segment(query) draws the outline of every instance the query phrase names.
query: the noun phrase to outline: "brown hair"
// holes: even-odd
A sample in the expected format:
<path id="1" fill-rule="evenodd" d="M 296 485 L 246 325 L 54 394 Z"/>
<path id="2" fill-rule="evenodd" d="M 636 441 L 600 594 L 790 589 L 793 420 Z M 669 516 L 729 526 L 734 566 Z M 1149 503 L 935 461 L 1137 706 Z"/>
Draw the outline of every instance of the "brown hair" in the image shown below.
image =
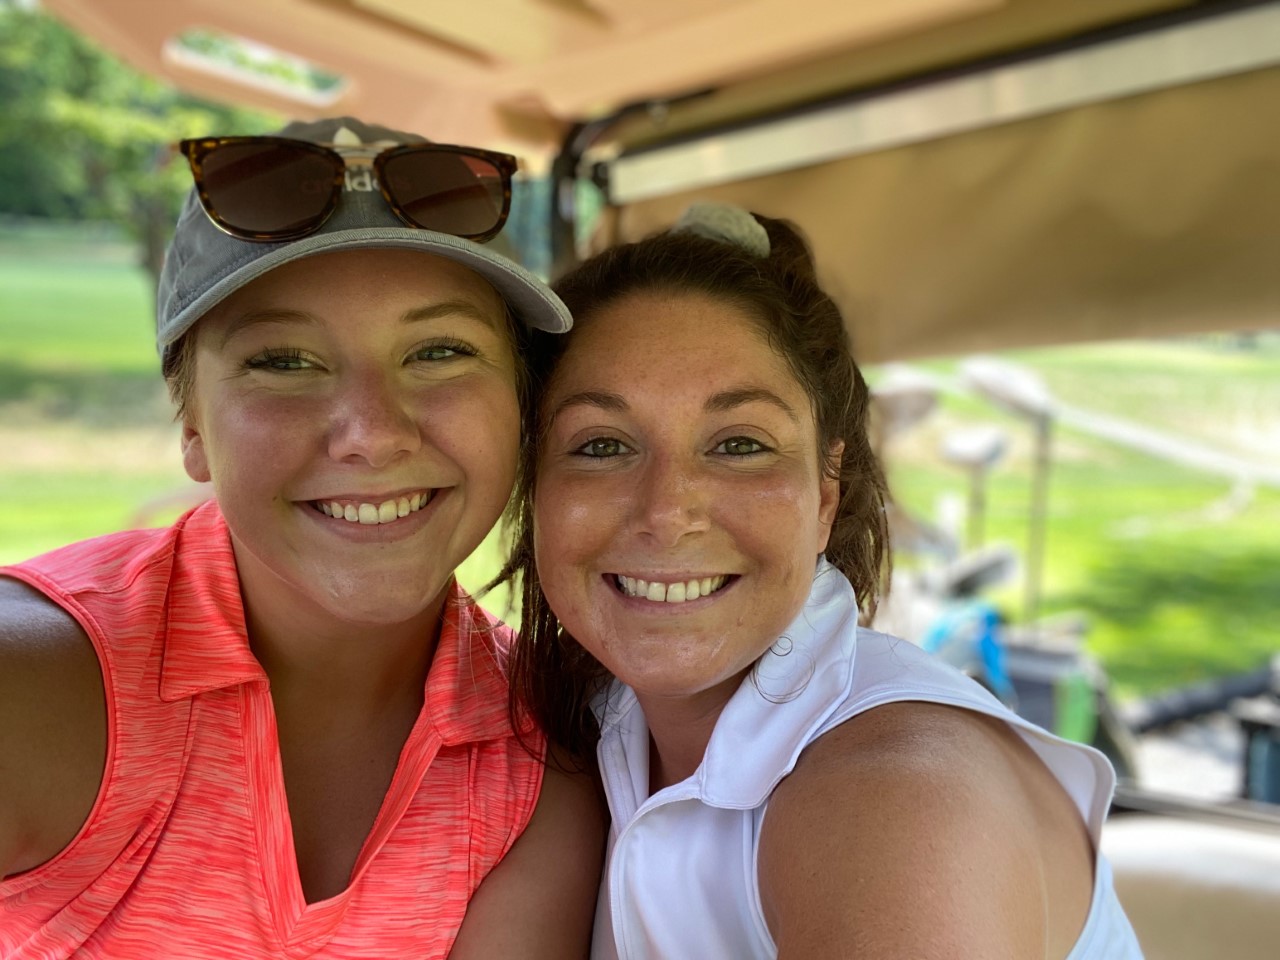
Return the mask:
<path id="1" fill-rule="evenodd" d="M 733 244 L 682 232 L 664 233 L 606 251 L 584 263 L 556 283 L 554 287 L 578 321 L 633 293 L 699 293 L 738 307 L 758 321 L 770 344 L 786 361 L 811 401 L 824 469 L 840 478 L 840 495 L 825 557 L 852 582 L 864 620 L 869 620 L 887 587 L 889 568 L 885 481 L 867 435 L 869 390 L 853 358 L 844 321 L 833 300 L 820 288 L 808 244 L 788 222 L 756 216 L 769 235 L 771 253 L 762 259 Z M 574 334 L 534 335 L 529 359 L 534 385 L 533 401 L 526 409 L 525 436 L 512 518 L 513 548 L 508 563 L 495 582 L 519 580 L 524 612 L 510 667 L 513 718 L 528 709 L 550 737 L 583 762 L 588 762 L 599 732 L 589 706 L 592 697 L 611 679 L 606 669 L 560 628 L 541 591 L 533 549 L 533 512 L 537 458 L 544 433 L 540 400 Z M 830 455 L 842 440 L 844 447 L 837 466 Z"/>
<path id="2" fill-rule="evenodd" d="M 195 377 L 195 360 L 196 326 L 188 330 L 175 342 L 164 348 L 161 365 L 162 373 L 167 385 L 170 397 L 177 409 L 176 418 L 182 420 L 186 412 Z"/>

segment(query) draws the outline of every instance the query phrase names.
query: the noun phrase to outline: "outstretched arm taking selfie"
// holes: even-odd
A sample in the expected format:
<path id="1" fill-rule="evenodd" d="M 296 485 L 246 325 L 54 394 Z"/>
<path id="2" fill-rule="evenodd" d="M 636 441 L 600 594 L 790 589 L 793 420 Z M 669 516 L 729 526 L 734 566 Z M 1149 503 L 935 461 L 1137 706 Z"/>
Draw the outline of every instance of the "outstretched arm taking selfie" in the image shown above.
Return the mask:
<path id="1" fill-rule="evenodd" d="M 32 869 L 60 853 L 75 837 L 94 804 L 103 773 L 106 750 L 106 720 L 101 673 L 92 646 L 73 618 L 30 588 L 14 580 L 0 577 L 0 879 Z"/>

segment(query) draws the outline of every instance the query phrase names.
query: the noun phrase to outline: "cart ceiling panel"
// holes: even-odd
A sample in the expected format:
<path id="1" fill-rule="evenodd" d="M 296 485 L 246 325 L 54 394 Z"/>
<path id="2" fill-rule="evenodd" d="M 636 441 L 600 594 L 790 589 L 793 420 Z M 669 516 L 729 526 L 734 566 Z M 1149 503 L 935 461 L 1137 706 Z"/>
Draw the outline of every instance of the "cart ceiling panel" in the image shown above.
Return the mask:
<path id="1" fill-rule="evenodd" d="M 618 242 L 667 225 L 694 199 L 718 199 L 798 222 L 815 246 L 821 274 L 842 304 L 859 357 L 872 361 L 1110 338 L 1280 326 L 1280 129 L 1273 120 L 1280 97 L 1280 68 L 1273 67 L 1081 107 L 940 139 L 639 202 L 611 211 L 598 242 Z"/>
<path id="2" fill-rule="evenodd" d="M 303 117 L 346 112 L 447 140 L 510 147 L 528 156 L 553 154 L 569 123 L 611 113 L 625 103 L 715 87 L 716 96 L 671 115 L 673 125 L 744 116 L 848 88 L 1064 37 L 1131 18 L 1192 5 L 1191 0 L 654 0 L 260 0 L 248 3 L 203 0 L 43 0 L 43 6 L 143 70 L 200 95 Z M 210 70 L 173 53 L 173 38 L 196 27 L 260 42 L 339 74 L 348 81 L 337 96 L 324 103 L 309 102 L 225 71 Z"/>

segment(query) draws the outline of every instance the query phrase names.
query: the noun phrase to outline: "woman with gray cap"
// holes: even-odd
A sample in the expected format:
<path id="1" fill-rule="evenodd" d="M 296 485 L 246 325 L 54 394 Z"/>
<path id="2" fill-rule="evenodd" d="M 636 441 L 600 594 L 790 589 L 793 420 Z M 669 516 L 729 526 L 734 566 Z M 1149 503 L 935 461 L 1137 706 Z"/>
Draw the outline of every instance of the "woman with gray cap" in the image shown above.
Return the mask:
<path id="1" fill-rule="evenodd" d="M 0 571 L 0 957 L 569 957 L 585 953 L 600 862 L 602 824 L 593 791 L 546 762 L 546 739 L 527 717 L 508 718 L 505 662 L 512 635 L 473 604 L 452 578 L 455 567 L 479 544 L 506 506 L 516 473 L 526 328 L 563 332 L 571 321 L 561 302 L 537 278 L 482 244 L 500 231 L 509 207 L 513 157 L 444 145 L 344 118 L 289 126 L 278 136 L 183 141 L 196 180 L 167 257 L 158 301 L 158 344 L 182 425 L 182 457 L 191 478 L 211 482 L 217 497 L 164 530 L 132 531 L 78 544 Z"/>

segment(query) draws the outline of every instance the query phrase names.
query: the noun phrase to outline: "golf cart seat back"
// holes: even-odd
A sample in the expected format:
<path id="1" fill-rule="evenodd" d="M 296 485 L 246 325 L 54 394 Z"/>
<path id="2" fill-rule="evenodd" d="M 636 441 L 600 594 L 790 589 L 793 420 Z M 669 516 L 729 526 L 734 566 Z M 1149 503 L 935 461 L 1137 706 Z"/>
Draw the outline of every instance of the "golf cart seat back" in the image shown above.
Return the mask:
<path id="1" fill-rule="evenodd" d="M 1148 960 L 1206 960 L 1225 957 L 1234 960 L 1272 960 L 1280 954 L 1280 839 L 1273 830 L 1256 830 L 1234 823 L 1191 820 L 1187 818 L 1134 813 L 1111 817 L 1103 833 L 1103 849 L 1114 869 L 1116 891 L 1136 931 Z"/>

